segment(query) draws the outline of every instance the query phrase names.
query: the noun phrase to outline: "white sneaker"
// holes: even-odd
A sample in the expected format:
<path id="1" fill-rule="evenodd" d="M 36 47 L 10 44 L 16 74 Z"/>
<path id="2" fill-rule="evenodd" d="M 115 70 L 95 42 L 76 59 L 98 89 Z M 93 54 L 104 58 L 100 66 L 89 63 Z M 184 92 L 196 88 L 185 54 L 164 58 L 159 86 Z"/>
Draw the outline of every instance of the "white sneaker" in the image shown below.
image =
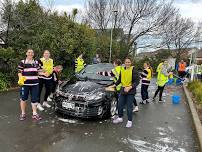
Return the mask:
<path id="1" fill-rule="evenodd" d="M 45 101 L 43 103 L 44 108 L 45 107 L 50 108 L 52 106 L 50 105 Z"/>
<path id="2" fill-rule="evenodd" d="M 48 96 L 51 98 L 53 98 L 53 93 L 52 93 Z"/>
<path id="3" fill-rule="evenodd" d="M 135 106 L 133 110 L 133 112 L 138 112 L 139 110 L 138 106 Z"/>
<path id="4" fill-rule="evenodd" d="M 131 128 L 132 126 L 132 121 L 128 121 L 126 125 L 126 128 Z"/>
<path id="5" fill-rule="evenodd" d="M 123 122 L 123 118 L 119 118 L 119 117 L 113 120 L 114 125 L 115 124 L 122 123 Z"/>
<path id="6" fill-rule="evenodd" d="M 44 111 L 44 109 L 40 103 L 37 104 L 37 109 L 40 111 Z"/>
<path id="7" fill-rule="evenodd" d="M 163 103 L 167 102 L 164 100 L 159 100 L 158 102 Z"/>
<path id="8" fill-rule="evenodd" d="M 47 99 L 48 102 L 51 102 L 52 100 L 53 99 L 49 96 Z"/>
<path id="9" fill-rule="evenodd" d="M 111 117 L 113 120 L 118 118 L 118 115 L 115 115 Z"/>

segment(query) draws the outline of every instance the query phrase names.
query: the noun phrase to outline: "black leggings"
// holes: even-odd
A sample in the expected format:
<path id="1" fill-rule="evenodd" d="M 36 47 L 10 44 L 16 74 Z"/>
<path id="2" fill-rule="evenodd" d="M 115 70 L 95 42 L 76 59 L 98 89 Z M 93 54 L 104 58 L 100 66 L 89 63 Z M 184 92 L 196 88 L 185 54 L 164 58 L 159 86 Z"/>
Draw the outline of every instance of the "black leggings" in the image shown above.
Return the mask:
<path id="1" fill-rule="evenodd" d="M 43 87 L 45 84 L 45 90 L 44 101 L 47 101 L 48 96 L 51 94 L 52 84 L 52 79 L 48 80 L 40 78 L 39 81 L 39 102 L 40 104 L 40 99 Z"/>
<path id="2" fill-rule="evenodd" d="M 149 85 L 142 84 L 141 87 L 141 96 L 143 101 L 147 100 L 148 98 L 149 100 L 148 89 Z"/>
<path id="3" fill-rule="evenodd" d="M 58 82 L 54 81 L 52 81 L 51 93 L 55 93 L 56 89 L 58 85 Z"/>
<path id="4" fill-rule="evenodd" d="M 137 102 L 135 98 L 135 96 L 133 102 L 135 107 L 136 105 L 137 107 Z"/>
<path id="5" fill-rule="evenodd" d="M 165 85 L 164 86 L 158 86 L 158 87 L 155 93 L 154 98 L 157 96 L 157 94 L 159 93 L 159 101 L 161 101 L 162 100 L 162 95 L 164 90 L 164 91 Z M 160 93 L 159 93 L 160 92 Z"/>

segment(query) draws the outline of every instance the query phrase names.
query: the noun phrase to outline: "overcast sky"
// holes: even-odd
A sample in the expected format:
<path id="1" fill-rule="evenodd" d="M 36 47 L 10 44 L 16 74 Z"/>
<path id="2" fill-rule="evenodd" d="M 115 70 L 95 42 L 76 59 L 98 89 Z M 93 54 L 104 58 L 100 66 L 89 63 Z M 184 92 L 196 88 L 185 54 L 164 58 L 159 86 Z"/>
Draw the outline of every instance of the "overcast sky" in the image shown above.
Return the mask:
<path id="1" fill-rule="evenodd" d="M 174 5 L 178 8 L 179 8 L 181 13 L 183 17 L 188 17 L 193 19 L 193 20 L 197 22 L 201 21 L 202 23 L 202 0 L 174 0 Z M 44 7 L 48 7 L 52 6 L 50 5 L 51 3 L 53 7 L 54 5 L 54 9 L 59 11 L 60 12 L 64 11 L 69 12 L 71 12 L 73 8 L 77 8 L 81 10 L 85 8 L 84 7 L 85 0 L 39 0 Z M 12 0 L 15 1 L 20 1 L 18 0 Z M 1 1 L 3 1 L 4 0 L 0 0 Z"/>
<path id="2" fill-rule="evenodd" d="M 179 8 L 182 15 L 182 16 L 191 18 L 195 21 L 202 21 L 202 0 L 174 0 L 174 5 L 178 8 Z M 74 8 L 83 9 L 85 0 L 40 0 L 42 4 L 42 5 L 46 7 L 49 4 L 50 7 L 50 3 L 51 1 L 53 5 L 56 10 L 61 11 L 63 11 L 72 12 L 70 11 Z"/>

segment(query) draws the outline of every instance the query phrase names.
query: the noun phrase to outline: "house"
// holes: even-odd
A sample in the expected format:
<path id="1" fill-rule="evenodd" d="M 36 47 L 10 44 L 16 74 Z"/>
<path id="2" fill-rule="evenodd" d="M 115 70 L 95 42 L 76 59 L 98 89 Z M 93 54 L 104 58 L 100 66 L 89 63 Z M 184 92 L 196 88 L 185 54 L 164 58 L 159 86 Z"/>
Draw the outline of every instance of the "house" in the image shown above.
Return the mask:
<path id="1" fill-rule="evenodd" d="M 190 61 L 192 58 L 192 63 L 195 63 L 201 65 L 202 63 L 202 48 L 200 49 L 192 49 L 194 50 L 190 51 L 189 56 Z"/>
<path id="2" fill-rule="evenodd" d="M 158 50 L 151 52 L 142 52 L 137 55 L 138 58 L 141 59 L 146 58 L 144 57 L 151 58 L 155 58 L 156 56 L 161 54 L 162 53 L 167 55 L 168 58 L 170 56 L 175 58 L 178 54 L 178 53 L 177 49 L 171 49 L 173 50 L 165 49 L 158 49 Z M 186 49 L 182 49 L 180 52 L 180 58 L 182 59 L 186 59 L 190 58 L 190 52 L 194 49 L 192 48 L 188 48 Z"/>

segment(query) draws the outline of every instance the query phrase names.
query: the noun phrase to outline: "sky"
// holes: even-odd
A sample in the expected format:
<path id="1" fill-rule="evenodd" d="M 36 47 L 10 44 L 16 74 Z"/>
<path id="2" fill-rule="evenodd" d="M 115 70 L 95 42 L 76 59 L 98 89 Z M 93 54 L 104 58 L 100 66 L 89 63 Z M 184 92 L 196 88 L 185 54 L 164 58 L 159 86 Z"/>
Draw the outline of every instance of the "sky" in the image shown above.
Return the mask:
<path id="1" fill-rule="evenodd" d="M 178 8 L 179 8 L 180 12 L 183 17 L 187 17 L 192 19 L 196 22 L 202 22 L 202 0 L 172 0 L 174 1 L 174 5 Z M 77 9 L 85 11 L 84 10 L 84 6 L 85 0 L 39 0 L 42 5 L 43 6 L 47 8 L 53 8 L 59 12 L 65 12 L 63 11 L 70 12 L 71 12 L 73 8 L 77 8 Z M 15 1 L 20 1 L 18 0 L 12 0 Z M 0 2 L 2 1 L 4 0 L 0 0 Z"/>
<path id="2" fill-rule="evenodd" d="M 199 22 L 200 20 L 202 23 L 202 0 L 174 0 L 174 5 L 178 8 L 179 8 L 181 15 L 184 17 L 192 18 L 195 22 Z M 81 10 L 85 8 L 84 7 L 85 0 L 40 0 L 43 6 L 47 7 L 54 6 L 54 9 L 59 11 L 60 12 L 64 11 L 71 12 L 71 11 L 73 8 L 77 8 Z M 53 5 L 50 5 L 51 4 Z"/>

